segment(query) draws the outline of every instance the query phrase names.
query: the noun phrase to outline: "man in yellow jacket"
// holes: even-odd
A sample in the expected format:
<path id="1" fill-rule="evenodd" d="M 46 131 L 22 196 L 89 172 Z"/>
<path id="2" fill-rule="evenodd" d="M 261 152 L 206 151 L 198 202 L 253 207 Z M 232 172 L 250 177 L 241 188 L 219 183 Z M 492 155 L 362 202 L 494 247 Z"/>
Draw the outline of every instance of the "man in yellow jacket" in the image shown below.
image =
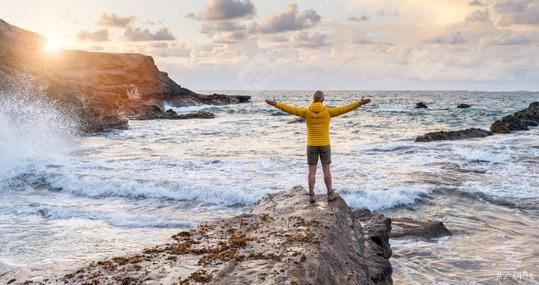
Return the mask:
<path id="1" fill-rule="evenodd" d="M 322 91 L 316 91 L 313 97 L 313 102 L 307 108 L 303 108 L 287 105 L 281 102 L 266 100 L 266 103 L 279 109 L 287 113 L 298 116 L 306 120 L 307 128 L 307 159 L 309 167 L 308 181 L 309 185 L 309 201 L 315 202 L 314 191 L 315 181 L 318 159 L 320 157 L 324 174 L 324 180 L 326 185 L 329 201 L 335 200 L 338 196 L 332 189 L 332 179 L 330 170 L 331 156 L 329 129 L 331 118 L 353 111 L 363 105 L 370 103 L 371 99 L 365 99 L 343 106 L 334 108 L 326 107 L 324 103 L 324 95 Z"/>

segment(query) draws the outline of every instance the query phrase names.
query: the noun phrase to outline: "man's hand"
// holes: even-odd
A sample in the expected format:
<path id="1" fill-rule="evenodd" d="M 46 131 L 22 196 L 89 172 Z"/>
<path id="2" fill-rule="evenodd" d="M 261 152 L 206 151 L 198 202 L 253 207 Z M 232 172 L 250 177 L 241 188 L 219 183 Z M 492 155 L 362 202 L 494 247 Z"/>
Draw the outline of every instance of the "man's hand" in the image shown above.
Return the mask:
<path id="1" fill-rule="evenodd" d="M 273 101 L 269 100 L 265 100 L 266 103 L 271 106 L 275 107 L 277 103 L 275 99 L 275 98 L 274 96 Z"/>
<path id="2" fill-rule="evenodd" d="M 363 99 L 363 96 L 362 99 L 361 98 L 360 103 L 362 106 L 370 103 L 371 101 L 371 99 Z"/>

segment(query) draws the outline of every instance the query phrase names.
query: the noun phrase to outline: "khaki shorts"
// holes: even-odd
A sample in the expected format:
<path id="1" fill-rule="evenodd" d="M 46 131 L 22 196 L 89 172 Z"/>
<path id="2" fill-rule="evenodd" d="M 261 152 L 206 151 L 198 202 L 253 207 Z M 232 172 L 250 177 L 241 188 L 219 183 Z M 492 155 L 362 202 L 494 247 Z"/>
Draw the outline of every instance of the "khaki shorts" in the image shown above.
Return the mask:
<path id="1" fill-rule="evenodd" d="M 327 165 L 331 164 L 331 149 L 329 145 L 327 146 L 307 146 L 307 161 L 309 165 L 317 165 L 318 163 L 318 157 L 320 157 L 321 162 L 323 165 Z"/>

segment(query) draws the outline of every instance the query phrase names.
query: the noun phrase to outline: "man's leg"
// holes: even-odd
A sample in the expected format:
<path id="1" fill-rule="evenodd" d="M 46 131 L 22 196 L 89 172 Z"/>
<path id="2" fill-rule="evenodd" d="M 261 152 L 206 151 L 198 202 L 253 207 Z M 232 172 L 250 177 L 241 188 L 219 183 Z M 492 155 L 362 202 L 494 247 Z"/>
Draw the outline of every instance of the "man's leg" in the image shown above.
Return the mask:
<path id="1" fill-rule="evenodd" d="M 314 195 L 314 190 L 316 177 L 317 165 L 309 165 L 308 183 L 309 185 L 309 193 L 310 195 Z"/>
<path id="2" fill-rule="evenodd" d="M 328 195 L 329 194 L 333 192 L 332 185 L 332 178 L 330 168 L 330 164 L 323 164 L 322 167 L 324 175 L 324 181 L 326 185 L 327 191 Z"/>

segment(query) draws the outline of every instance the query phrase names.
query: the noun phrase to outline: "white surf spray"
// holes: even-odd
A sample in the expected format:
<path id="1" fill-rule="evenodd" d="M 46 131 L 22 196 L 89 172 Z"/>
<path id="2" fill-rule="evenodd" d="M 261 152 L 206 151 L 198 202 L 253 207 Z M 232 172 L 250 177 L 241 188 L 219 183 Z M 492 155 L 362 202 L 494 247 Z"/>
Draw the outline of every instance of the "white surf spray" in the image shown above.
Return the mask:
<path id="1" fill-rule="evenodd" d="M 76 121 L 64 114 L 51 102 L 45 98 L 43 94 L 26 87 L 22 87 L 14 91 L 0 91 L 0 181 L 6 180 L 22 174 L 35 171 L 37 167 L 49 164 L 56 164 L 66 160 L 75 143 Z"/>

